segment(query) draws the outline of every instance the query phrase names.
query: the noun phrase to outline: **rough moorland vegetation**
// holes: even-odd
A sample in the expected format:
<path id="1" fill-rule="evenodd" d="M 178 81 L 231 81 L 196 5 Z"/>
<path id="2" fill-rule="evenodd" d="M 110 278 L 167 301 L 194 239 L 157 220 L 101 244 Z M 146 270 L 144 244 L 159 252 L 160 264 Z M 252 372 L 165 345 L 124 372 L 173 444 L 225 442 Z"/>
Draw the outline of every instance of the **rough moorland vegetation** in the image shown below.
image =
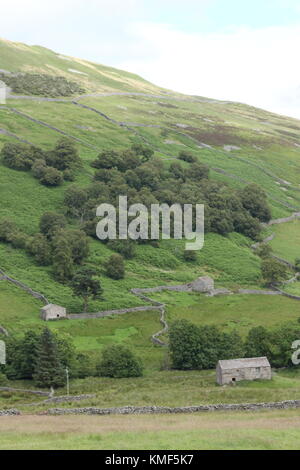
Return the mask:
<path id="1" fill-rule="evenodd" d="M 42 74 L 23 73 L 7 74 L 0 73 L 0 80 L 4 82 L 7 86 L 11 88 L 14 93 L 28 95 L 32 95 L 54 97 L 66 97 L 75 94 L 82 94 L 86 91 L 82 87 L 75 82 L 67 80 L 65 77 Z"/>
<path id="2" fill-rule="evenodd" d="M 73 172 L 80 167 L 82 163 L 80 159 L 78 151 L 71 140 L 63 138 L 58 141 L 53 150 L 47 151 L 43 151 L 41 148 L 26 144 L 18 143 L 6 143 L 3 147 L 0 154 L 3 164 L 9 168 L 21 171 L 31 171 L 32 175 L 40 181 L 40 183 L 46 186 L 60 186 L 64 181 L 73 181 L 75 177 Z"/>

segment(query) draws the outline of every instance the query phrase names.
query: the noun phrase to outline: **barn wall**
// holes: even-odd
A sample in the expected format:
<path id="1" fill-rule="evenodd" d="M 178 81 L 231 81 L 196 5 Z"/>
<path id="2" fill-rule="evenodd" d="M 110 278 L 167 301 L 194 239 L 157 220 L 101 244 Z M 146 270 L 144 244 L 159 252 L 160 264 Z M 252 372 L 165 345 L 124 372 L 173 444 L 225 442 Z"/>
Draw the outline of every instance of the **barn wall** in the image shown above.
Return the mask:
<path id="1" fill-rule="evenodd" d="M 271 368 L 266 366 L 267 367 L 251 367 L 240 369 L 230 369 L 223 371 L 217 367 L 217 382 L 221 385 L 232 383 L 232 379 L 235 378 L 236 381 L 261 379 L 270 380 L 271 378 Z"/>
<path id="2" fill-rule="evenodd" d="M 45 311 L 42 309 L 42 311 L 41 315 L 44 320 L 57 320 L 58 318 L 65 318 L 66 316 L 66 309 L 62 307 L 57 306 L 53 306 Z"/>

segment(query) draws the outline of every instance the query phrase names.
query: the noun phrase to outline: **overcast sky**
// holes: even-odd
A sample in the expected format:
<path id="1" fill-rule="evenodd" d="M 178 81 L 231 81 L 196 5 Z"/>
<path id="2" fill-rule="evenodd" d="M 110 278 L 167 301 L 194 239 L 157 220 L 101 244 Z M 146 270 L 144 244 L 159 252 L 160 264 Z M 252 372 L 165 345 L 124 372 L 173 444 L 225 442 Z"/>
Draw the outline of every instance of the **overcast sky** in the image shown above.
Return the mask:
<path id="1" fill-rule="evenodd" d="M 300 118 L 300 65 L 299 56 L 300 34 L 300 0 L 10 0 L 6 2 L 2 0 L 0 7 L 0 35 L 6 39 L 45 46 L 61 53 L 83 58 L 124 69 L 138 74 L 158 85 L 181 92 L 220 99 L 239 101 L 280 113 Z"/>

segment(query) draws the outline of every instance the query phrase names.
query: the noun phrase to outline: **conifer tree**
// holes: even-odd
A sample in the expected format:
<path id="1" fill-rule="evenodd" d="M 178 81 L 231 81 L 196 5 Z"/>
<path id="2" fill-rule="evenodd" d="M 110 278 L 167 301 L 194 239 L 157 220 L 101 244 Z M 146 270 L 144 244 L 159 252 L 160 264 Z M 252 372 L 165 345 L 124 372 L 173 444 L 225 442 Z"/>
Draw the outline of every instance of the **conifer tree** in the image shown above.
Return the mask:
<path id="1" fill-rule="evenodd" d="M 46 388 L 53 387 L 62 387 L 65 383 L 65 373 L 61 362 L 59 356 L 56 340 L 52 332 L 47 328 L 45 328 L 40 338 L 37 353 L 37 360 L 35 370 L 34 379 L 37 386 Z"/>

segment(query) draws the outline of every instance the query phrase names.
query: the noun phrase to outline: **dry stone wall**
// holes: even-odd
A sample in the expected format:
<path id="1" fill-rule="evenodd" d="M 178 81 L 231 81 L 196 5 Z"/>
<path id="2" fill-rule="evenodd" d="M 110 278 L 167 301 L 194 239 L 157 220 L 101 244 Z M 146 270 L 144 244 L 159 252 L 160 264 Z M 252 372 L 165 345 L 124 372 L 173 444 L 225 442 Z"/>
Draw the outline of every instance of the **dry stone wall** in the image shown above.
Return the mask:
<path id="1" fill-rule="evenodd" d="M 26 285 L 21 282 L 17 280 L 12 278 L 5 274 L 5 272 L 0 269 L 0 273 L 1 277 L 2 280 L 6 280 L 12 283 L 18 287 L 22 289 L 28 293 L 32 296 L 42 301 L 43 303 L 48 304 L 50 304 L 49 303 L 46 297 L 42 294 L 38 292 L 36 292 Z"/>
<path id="2" fill-rule="evenodd" d="M 128 309 L 111 310 L 93 313 L 88 313 L 68 314 L 67 317 L 69 319 L 90 319 L 101 318 L 112 315 L 121 315 L 129 313 L 139 312 L 143 311 L 160 310 L 160 307 L 152 305 L 150 306 L 146 306 L 127 308 Z"/>
<path id="3" fill-rule="evenodd" d="M 194 406 L 184 407 L 159 407 L 155 406 L 139 407 L 130 406 L 115 408 L 98 408 L 94 407 L 80 408 L 73 408 L 69 409 L 65 408 L 55 408 L 47 410 L 49 415 L 85 414 L 90 415 L 133 414 L 176 414 L 215 411 L 259 411 L 267 409 L 279 409 L 300 408 L 300 400 L 292 400 L 288 401 L 259 403 L 233 404 L 214 404 Z"/>
<path id="4" fill-rule="evenodd" d="M 12 409 L 8 410 L 0 410 L 0 417 L 3 416 L 12 416 L 21 415 L 20 411 L 16 409 Z"/>

